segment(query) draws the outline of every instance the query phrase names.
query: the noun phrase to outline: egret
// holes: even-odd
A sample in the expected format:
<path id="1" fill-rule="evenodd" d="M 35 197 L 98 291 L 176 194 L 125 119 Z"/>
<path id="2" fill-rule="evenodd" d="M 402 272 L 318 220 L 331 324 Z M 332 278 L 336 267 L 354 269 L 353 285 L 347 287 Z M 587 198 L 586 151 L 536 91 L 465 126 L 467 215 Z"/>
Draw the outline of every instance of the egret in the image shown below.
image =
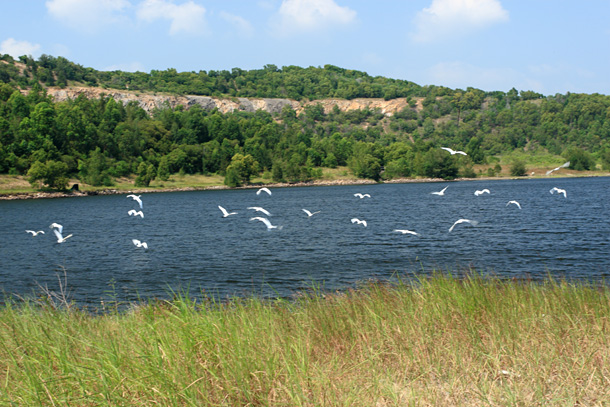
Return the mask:
<path id="1" fill-rule="evenodd" d="M 352 223 L 356 223 L 361 224 L 365 227 L 367 227 L 367 223 L 366 220 L 360 220 L 356 218 L 352 218 L 351 221 Z"/>
<path id="2" fill-rule="evenodd" d="M 448 187 L 448 186 L 444 188 L 440 191 L 436 192 L 431 192 L 431 194 L 439 195 L 440 196 L 444 196 L 445 191 Z"/>
<path id="3" fill-rule="evenodd" d="M 261 212 L 268 216 L 271 216 L 270 212 L 261 207 L 248 207 L 247 209 L 255 210 L 256 211 Z"/>
<path id="4" fill-rule="evenodd" d="M 394 232 L 398 232 L 404 234 L 419 235 L 419 233 L 410 230 L 402 229 L 395 229 Z"/>
<path id="5" fill-rule="evenodd" d="M 302 209 L 308 216 L 309 217 L 310 217 L 316 214 L 322 212 L 320 211 L 312 212 L 306 209 Z"/>
<path id="6" fill-rule="evenodd" d="M 268 230 L 275 229 L 275 228 L 280 229 L 283 227 L 281 226 L 276 226 L 272 225 L 270 221 L 268 219 L 261 217 L 254 217 L 250 218 L 250 221 L 255 220 L 257 220 L 263 222 L 266 226 Z"/>
<path id="7" fill-rule="evenodd" d="M 469 223 L 475 226 L 478 224 L 478 221 L 466 219 L 459 219 L 453 224 L 449 230 L 450 233 L 456 225 L 462 223 Z"/>
<path id="8" fill-rule="evenodd" d="M 132 239 L 133 244 L 137 247 L 142 247 L 146 249 L 148 249 L 148 246 L 146 242 L 141 242 L 141 241 L 136 239 Z"/>
<path id="9" fill-rule="evenodd" d="M 142 204 L 141 195 L 138 195 L 131 194 L 126 196 L 126 197 L 130 197 L 134 200 L 138 202 L 141 209 L 143 205 Z"/>
<path id="10" fill-rule="evenodd" d="M 50 228 L 57 228 L 61 234 L 62 231 L 63 233 L 63 226 L 57 223 L 52 223 L 50 226 Z"/>
<path id="11" fill-rule="evenodd" d="M 508 202 L 506 206 L 508 206 L 510 204 L 514 204 L 520 209 L 521 209 L 521 205 L 519 204 L 520 203 L 514 200 L 512 200 Z"/>
<path id="12" fill-rule="evenodd" d="M 475 196 L 479 196 L 485 193 L 490 194 L 490 193 L 489 189 L 484 189 L 482 190 L 476 190 L 474 193 Z"/>
<path id="13" fill-rule="evenodd" d="M 256 193 L 258 195 L 262 194 L 261 193 L 261 192 L 265 192 L 269 195 L 272 195 L 271 191 L 267 188 L 265 187 L 261 187 L 263 188 L 258 189 Z"/>
<path id="14" fill-rule="evenodd" d="M 59 230 L 55 229 L 53 229 L 53 231 L 55 234 L 57 238 L 57 243 L 62 243 L 66 241 L 69 238 L 73 236 L 72 234 L 66 235 L 68 236 L 63 237 L 61 232 Z"/>
<path id="15" fill-rule="evenodd" d="M 359 197 L 361 199 L 366 197 L 370 198 L 371 197 L 370 194 L 366 193 L 365 194 L 359 193 L 355 193 L 354 195 L 355 197 Z"/>
<path id="16" fill-rule="evenodd" d="M 555 187 L 553 187 L 550 191 L 551 194 L 554 194 L 556 192 L 559 194 L 563 194 L 565 199 L 566 197 L 567 199 L 567 194 L 566 190 Z"/>
<path id="17" fill-rule="evenodd" d="M 546 172 L 546 175 L 550 175 L 553 172 L 558 170 L 562 168 L 566 168 L 570 166 L 570 162 L 569 161 L 565 163 L 558 167 L 553 169 Z"/>
<path id="18" fill-rule="evenodd" d="M 33 237 L 34 236 L 38 236 L 36 235 L 43 233 L 41 234 L 45 234 L 45 232 L 41 230 L 39 231 L 27 230 L 24 232 L 29 233 L 31 233 Z"/>
<path id="19" fill-rule="evenodd" d="M 462 151 L 457 151 L 447 147 L 442 147 L 440 148 L 447 151 L 452 155 L 458 154 L 466 156 L 468 154 Z"/>
<path id="20" fill-rule="evenodd" d="M 237 212 L 230 212 L 230 213 L 223 207 L 219 205 L 218 206 L 218 207 L 221 211 L 223 214 L 223 218 L 225 218 L 229 216 L 237 214 Z"/>
<path id="21" fill-rule="evenodd" d="M 137 211 L 133 209 L 131 210 L 129 210 L 128 213 L 131 216 L 140 216 L 142 219 L 144 216 L 143 211 Z"/>

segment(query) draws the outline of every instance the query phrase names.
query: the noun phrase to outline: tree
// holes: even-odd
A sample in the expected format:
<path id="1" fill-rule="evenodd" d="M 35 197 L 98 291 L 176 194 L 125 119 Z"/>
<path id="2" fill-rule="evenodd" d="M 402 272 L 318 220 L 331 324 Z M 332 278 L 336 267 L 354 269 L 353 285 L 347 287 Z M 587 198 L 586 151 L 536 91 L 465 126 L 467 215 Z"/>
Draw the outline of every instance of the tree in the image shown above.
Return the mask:
<path id="1" fill-rule="evenodd" d="M 563 157 L 570 162 L 569 168 L 573 169 L 578 171 L 589 170 L 595 167 L 595 161 L 589 153 L 582 149 L 577 147 L 570 147 L 563 153 Z"/>
<path id="2" fill-rule="evenodd" d="M 66 189 L 69 182 L 67 175 L 68 167 L 65 163 L 51 160 L 44 163 L 37 161 L 31 166 L 27 174 L 28 177 L 28 181 L 32 187 L 42 187 L 42 185 L 46 185 L 50 188 L 59 190 Z"/>
<path id="3" fill-rule="evenodd" d="M 240 153 L 236 153 L 232 158 L 230 163 L 226 170 L 225 183 L 230 186 L 239 186 L 234 184 L 238 184 L 249 183 L 251 176 L 252 176 L 258 173 L 258 162 L 249 154 L 244 155 Z"/>
<path id="4" fill-rule="evenodd" d="M 521 160 L 517 160 L 513 161 L 510 167 L 510 175 L 513 176 L 522 176 L 526 175 L 526 170 L 525 163 Z"/>
<path id="5" fill-rule="evenodd" d="M 149 187 L 150 183 L 156 176 L 156 169 L 152 163 L 147 164 L 143 161 L 138 167 L 137 172 L 137 176 L 135 180 L 135 185 L 140 186 Z"/>

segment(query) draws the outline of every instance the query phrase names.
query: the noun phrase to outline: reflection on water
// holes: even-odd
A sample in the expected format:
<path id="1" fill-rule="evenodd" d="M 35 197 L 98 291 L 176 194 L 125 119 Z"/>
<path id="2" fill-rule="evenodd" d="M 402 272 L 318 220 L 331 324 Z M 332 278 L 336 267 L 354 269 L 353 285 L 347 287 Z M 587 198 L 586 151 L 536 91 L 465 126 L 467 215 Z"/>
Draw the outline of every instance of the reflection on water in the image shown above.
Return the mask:
<path id="1" fill-rule="evenodd" d="M 168 296 L 169 291 L 190 288 L 191 294 L 202 290 L 220 297 L 247 294 L 287 296 L 316 282 L 328 289 L 341 289 L 367 279 L 387 279 L 396 274 L 428 273 L 434 269 L 447 270 L 475 269 L 508 277 L 543 278 L 549 273 L 572 278 L 602 279 L 610 272 L 609 178 L 583 178 L 579 179 L 511 180 L 284 188 L 272 189 L 273 195 L 256 195 L 255 190 L 236 190 L 142 194 L 144 218 L 129 216 L 127 211 L 140 208 L 137 203 L 124 195 L 0 202 L 1 235 L 0 240 L 0 284 L 5 292 L 22 295 L 38 291 L 40 286 L 57 287 L 57 271 L 66 268 L 72 297 L 76 302 L 96 304 L 112 292 L 121 300 Z M 246 208 L 259 205 L 271 213 L 270 221 L 282 229 L 268 230 L 262 222 L 249 219 L 264 214 Z M 74 234 L 66 243 L 58 244 L 48 225 L 54 222 L 64 225 L 64 235 Z M 463 223 L 448 231 L 455 221 L 462 218 L 477 220 L 477 227 Z M 552 187 L 567 189 L 567 198 L 549 192 Z M 134 247 L 132 238 L 147 242 L 149 250 Z M 421 236 L 397 234 L 393 229 L 411 229 Z M 217 205 L 239 214 L 224 218 Z M 46 234 L 32 237 L 25 229 L 45 230 Z M 368 227 L 351 223 L 352 218 L 366 219 Z M 475 196 L 473 191 L 488 188 L 492 193 Z M 369 193 L 372 197 L 360 199 L 353 195 L 358 192 Z M 430 194 L 448 186 L 444 196 Z M 302 208 L 321 212 L 309 217 Z M 517 200 L 523 209 L 506 203 Z"/>

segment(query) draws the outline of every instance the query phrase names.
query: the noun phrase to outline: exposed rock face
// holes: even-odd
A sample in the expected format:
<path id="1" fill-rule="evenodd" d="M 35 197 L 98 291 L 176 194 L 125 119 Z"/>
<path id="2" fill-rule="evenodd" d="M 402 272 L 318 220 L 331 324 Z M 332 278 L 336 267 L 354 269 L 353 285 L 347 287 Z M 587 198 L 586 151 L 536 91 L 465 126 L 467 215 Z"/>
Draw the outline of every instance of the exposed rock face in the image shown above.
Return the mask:
<path id="1" fill-rule="evenodd" d="M 188 109 L 196 104 L 207 110 L 217 109 L 223 113 L 238 111 L 254 112 L 260 110 L 275 114 L 280 113 L 285 106 L 289 106 L 299 114 L 304 110 L 305 106 L 321 104 L 326 113 L 331 111 L 335 105 L 342 111 L 361 110 L 367 108 L 371 110 L 378 110 L 387 117 L 409 106 L 405 98 L 389 100 L 368 98 L 347 100 L 339 99 L 328 99 L 300 102 L 288 99 L 254 98 L 219 98 L 203 96 L 187 96 L 155 95 L 109 89 L 77 87 L 63 89 L 53 88 L 47 89 L 48 94 L 57 102 L 74 99 L 81 95 L 91 99 L 97 99 L 103 95 L 110 97 L 125 104 L 132 101 L 136 102 L 149 113 L 156 108 L 169 107 L 174 108 L 181 105 Z M 421 109 L 421 100 L 417 100 L 417 109 Z"/>

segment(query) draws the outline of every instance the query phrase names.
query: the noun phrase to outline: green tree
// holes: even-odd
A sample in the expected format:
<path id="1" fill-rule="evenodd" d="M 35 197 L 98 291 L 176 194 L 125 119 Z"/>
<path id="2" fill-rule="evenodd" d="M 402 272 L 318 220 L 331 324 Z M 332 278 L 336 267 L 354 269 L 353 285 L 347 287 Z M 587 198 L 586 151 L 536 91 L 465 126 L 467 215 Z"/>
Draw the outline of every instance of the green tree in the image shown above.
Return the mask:
<path id="1" fill-rule="evenodd" d="M 526 174 L 526 167 L 524 161 L 520 160 L 514 160 L 511 165 L 510 168 L 510 175 L 513 176 L 525 176 Z"/>
<path id="2" fill-rule="evenodd" d="M 239 184 L 248 183 L 253 175 L 257 174 L 259 166 L 257 161 L 249 154 L 244 155 L 239 152 L 232 157 L 231 162 L 227 168 L 226 172 L 225 183 L 230 186 L 238 186 L 236 185 L 230 185 L 236 183 L 235 178 L 239 179 Z M 228 176 L 229 180 L 226 180 Z"/>
<path id="3" fill-rule="evenodd" d="M 62 190 L 66 188 L 69 182 L 67 175 L 68 166 L 65 163 L 51 160 L 44 163 L 37 161 L 31 166 L 27 174 L 29 183 L 34 187 L 38 187 L 40 188 L 45 185 L 52 189 Z"/>

